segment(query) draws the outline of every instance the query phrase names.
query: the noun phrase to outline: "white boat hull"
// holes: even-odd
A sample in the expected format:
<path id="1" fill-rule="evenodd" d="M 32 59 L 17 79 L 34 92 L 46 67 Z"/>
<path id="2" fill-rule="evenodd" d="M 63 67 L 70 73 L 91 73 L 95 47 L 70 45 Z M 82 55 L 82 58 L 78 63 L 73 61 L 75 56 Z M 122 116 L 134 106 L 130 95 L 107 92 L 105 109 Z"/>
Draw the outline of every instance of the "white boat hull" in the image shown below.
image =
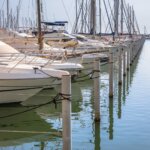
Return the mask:
<path id="1" fill-rule="evenodd" d="M 26 100 L 32 96 L 36 94 L 40 91 L 45 88 L 50 88 L 51 84 L 49 83 L 53 83 L 54 79 L 50 78 L 43 78 L 39 79 L 14 79 L 0 80 L 0 104 L 5 103 L 11 103 L 22 102 Z"/>
<path id="2" fill-rule="evenodd" d="M 51 88 L 55 86 L 56 82 L 58 84 L 60 84 L 61 80 L 60 80 L 62 75 L 64 74 L 68 74 L 68 73 L 64 71 L 54 70 L 41 70 L 41 71 L 37 69 L 36 71 L 32 69 L 25 69 L 17 68 L 10 72 L 3 72 L 2 69 L 4 68 L 0 68 L 1 69 L 0 78 L 0 104 L 5 103 L 10 103 L 21 102 L 26 100 L 30 97 L 34 95 L 43 89 L 47 88 Z M 56 74 L 57 72 L 57 76 Z"/>
<path id="3" fill-rule="evenodd" d="M 55 83 L 56 79 L 54 78 L 48 77 L 50 78 L 39 78 L 33 79 L 35 78 L 31 79 L 33 78 L 29 79 L 0 79 L 0 92 L 2 91 L 17 90 L 29 89 L 36 88 L 48 88 L 52 87 L 53 83 Z"/>

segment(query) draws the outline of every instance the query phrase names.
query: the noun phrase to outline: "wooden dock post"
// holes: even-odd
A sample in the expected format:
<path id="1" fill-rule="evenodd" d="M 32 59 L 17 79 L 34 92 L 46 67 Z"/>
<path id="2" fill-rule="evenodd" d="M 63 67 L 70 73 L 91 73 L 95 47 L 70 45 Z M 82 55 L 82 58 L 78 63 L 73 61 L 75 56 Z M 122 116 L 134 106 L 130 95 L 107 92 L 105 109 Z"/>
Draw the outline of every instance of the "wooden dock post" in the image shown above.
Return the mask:
<path id="1" fill-rule="evenodd" d="M 127 50 L 123 49 L 123 76 L 126 76 L 126 51 Z"/>
<path id="2" fill-rule="evenodd" d="M 100 59 L 95 59 L 94 64 L 94 71 L 95 71 L 93 75 L 94 81 L 94 103 L 95 117 L 95 122 L 99 122 L 100 120 Z"/>
<path id="3" fill-rule="evenodd" d="M 119 64 L 119 73 L 118 77 L 119 79 L 118 84 L 121 85 L 122 83 L 122 49 L 123 48 L 119 49 L 118 62 L 119 60 L 118 64 L 119 62 L 118 66 Z"/>
<path id="4" fill-rule="evenodd" d="M 71 142 L 71 103 L 70 99 L 71 95 L 71 76 L 69 75 L 64 75 L 62 78 L 62 90 L 61 88 L 62 94 L 64 98 L 62 101 L 62 122 L 63 134 L 62 132 L 63 136 L 63 150 L 71 150 L 72 145 Z"/>
<path id="5" fill-rule="evenodd" d="M 109 97 L 112 98 L 113 96 L 113 52 L 111 48 L 109 51 Z"/>

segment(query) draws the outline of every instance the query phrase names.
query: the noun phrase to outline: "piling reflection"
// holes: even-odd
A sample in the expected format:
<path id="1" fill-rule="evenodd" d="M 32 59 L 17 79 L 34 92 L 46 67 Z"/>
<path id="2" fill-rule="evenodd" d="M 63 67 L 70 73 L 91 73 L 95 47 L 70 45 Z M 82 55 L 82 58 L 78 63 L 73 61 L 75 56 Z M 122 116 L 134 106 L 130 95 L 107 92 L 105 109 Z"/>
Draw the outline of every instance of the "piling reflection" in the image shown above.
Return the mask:
<path id="1" fill-rule="evenodd" d="M 123 80 L 122 88 L 123 92 L 122 91 L 123 94 L 123 102 L 125 105 L 126 97 L 126 77 L 124 75 Z"/>
<path id="2" fill-rule="evenodd" d="M 120 84 L 118 87 L 118 119 L 121 119 L 122 109 L 122 86 Z"/>
<path id="3" fill-rule="evenodd" d="M 127 71 L 126 81 L 127 79 L 126 84 L 127 84 L 126 89 L 127 92 L 125 93 L 129 94 L 129 89 L 130 83 L 129 85 L 130 77 L 130 70 Z"/>
<path id="4" fill-rule="evenodd" d="M 40 145 L 40 150 L 44 150 L 45 148 L 45 142 L 41 142 Z"/>
<path id="5" fill-rule="evenodd" d="M 100 130 L 100 122 L 95 122 L 95 141 L 94 142 L 95 146 L 95 150 L 101 150 L 101 140 L 100 133 L 101 135 Z"/>
<path id="6" fill-rule="evenodd" d="M 109 130 L 108 128 L 109 134 L 109 139 L 112 140 L 113 140 L 113 126 L 114 122 L 113 113 L 113 100 L 111 97 L 109 100 Z"/>

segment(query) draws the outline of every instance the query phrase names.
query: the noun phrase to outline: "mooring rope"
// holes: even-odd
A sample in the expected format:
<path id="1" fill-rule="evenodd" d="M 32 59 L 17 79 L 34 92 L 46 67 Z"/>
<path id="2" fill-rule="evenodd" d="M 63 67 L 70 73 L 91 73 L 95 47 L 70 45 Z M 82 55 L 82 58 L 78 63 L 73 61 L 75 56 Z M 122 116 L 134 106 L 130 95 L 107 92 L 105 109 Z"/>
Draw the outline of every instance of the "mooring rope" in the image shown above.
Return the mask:
<path id="1" fill-rule="evenodd" d="M 73 83 L 82 82 L 96 78 L 99 78 L 101 76 L 93 77 L 93 76 L 95 72 L 100 72 L 100 70 L 92 70 L 91 72 L 85 75 L 78 77 L 77 77 L 72 81 Z M 89 78 L 83 79 L 82 78 L 88 77 L 89 75 Z M 78 79 L 82 79 L 83 80 L 78 80 Z"/>

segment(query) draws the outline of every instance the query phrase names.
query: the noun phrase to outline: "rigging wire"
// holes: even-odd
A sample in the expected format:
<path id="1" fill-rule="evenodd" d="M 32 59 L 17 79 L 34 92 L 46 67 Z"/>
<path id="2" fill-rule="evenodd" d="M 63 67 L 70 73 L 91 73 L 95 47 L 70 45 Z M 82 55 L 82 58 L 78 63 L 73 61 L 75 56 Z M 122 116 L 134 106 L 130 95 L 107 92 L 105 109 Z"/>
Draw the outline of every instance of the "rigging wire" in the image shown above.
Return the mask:
<path id="1" fill-rule="evenodd" d="M 108 3 L 110 10 L 113 20 L 115 20 L 115 19 L 111 5 L 110 0 L 108 0 Z"/>
<path id="2" fill-rule="evenodd" d="M 4 0 L 2 4 L 1 9 L 1 11 L 4 6 L 4 4 L 6 0 Z"/>
<path id="3" fill-rule="evenodd" d="M 61 0 L 62 3 L 64 8 L 69 21 L 72 29 L 73 26 L 72 23 L 70 19 L 69 14 L 67 10 L 63 0 Z"/>
<path id="4" fill-rule="evenodd" d="M 105 0 L 103 0 L 104 5 L 107 16 L 109 25 L 112 33 L 113 33 L 113 30 L 110 18 L 108 12 L 108 11 Z"/>
<path id="5" fill-rule="evenodd" d="M 46 2 L 47 1 L 43 0 L 44 1 L 43 4 L 44 9 L 43 12 L 45 9 L 44 15 L 45 15 L 44 17 L 47 21 L 48 19 L 47 11 L 48 13 L 47 9 L 46 5 L 47 7 Z"/>
<path id="6" fill-rule="evenodd" d="M 106 22 L 104 18 L 106 17 L 104 15 L 101 11 L 102 21 L 103 19 L 103 24 L 105 27 L 106 29 L 107 27 L 108 22 L 106 25 Z"/>
<path id="7" fill-rule="evenodd" d="M 30 4 L 31 0 L 29 0 L 28 6 L 27 10 L 28 16 L 30 16 L 29 9 L 30 11 Z M 30 18 L 31 17 L 29 17 L 29 18 Z"/>

